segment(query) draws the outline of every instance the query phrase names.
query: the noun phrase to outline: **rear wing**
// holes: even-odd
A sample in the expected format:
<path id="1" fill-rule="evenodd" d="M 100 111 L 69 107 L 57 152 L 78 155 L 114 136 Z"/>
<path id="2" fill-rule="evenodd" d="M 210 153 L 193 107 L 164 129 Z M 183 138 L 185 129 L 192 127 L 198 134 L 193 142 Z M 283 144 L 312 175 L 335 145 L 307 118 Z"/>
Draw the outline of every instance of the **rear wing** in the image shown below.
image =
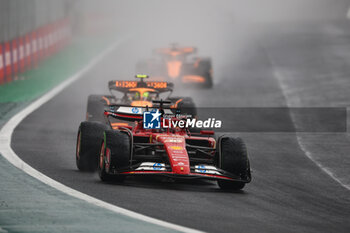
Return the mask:
<path id="1" fill-rule="evenodd" d="M 128 92 L 129 89 L 134 88 L 152 88 L 156 90 L 161 93 L 161 92 L 165 92 L 172 91 L 174 86 L 173 83 L 169 82 L 159 81 L 145 81 L 141 82 L 137 81 L 115 80 L 111 80 L 113 81 L 109 81 L 108 86 L 110 90 L 114 90 L 122 92 Z"/>
<path id="2" fill-rule="evenodd" d="M 124 120 L 131 121 L 138 121 L 143 119 L 143 116 L 144 112 L 155 112 L 160 109 L 152 107 L 151 108 L 147 107 L 140 107 L 124 106 L 116 105 L 114 106 L 110 106 L 110 110 L 105 110 L 104 114 L 108 117 L 110 116 Z M 172 110 L 169 108 L 165 108 L 167 109 L 162 109 L 163 113 L 163 114 L 167 114 L 170 115 L 174 114 Z"/>
<path id="3" fill-rule="evenodd" d="M 153 50 L 153 51 L 155 54 L 166 55 L 176 56 L 181 54 L 185 54 L 185 55 L 198 52 L 197 51 L 197 48 L 193 47 L 175 47 L 171 48 L 158 48 Z"/>

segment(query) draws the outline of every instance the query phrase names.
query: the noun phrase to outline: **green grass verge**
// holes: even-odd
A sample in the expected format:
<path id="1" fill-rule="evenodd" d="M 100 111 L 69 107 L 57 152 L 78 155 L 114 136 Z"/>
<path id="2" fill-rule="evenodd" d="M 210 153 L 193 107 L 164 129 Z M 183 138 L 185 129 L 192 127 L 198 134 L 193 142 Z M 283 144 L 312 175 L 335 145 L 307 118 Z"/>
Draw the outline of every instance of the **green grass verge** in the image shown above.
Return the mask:
<path id="1" fill-rule="evenodd" d="M 9 83 L 0 86 L 0 103 L 17 102 L 28 102 L 40 96 L 72 75 L 87 64 L 90 60 L 105 48 L 109 43 L 111 39 L 79 38 L 72 41 L 72 43 L 64 49 L 46 60 L 40 63 L 38 67 L 21 74 L 19 79 Z"/>

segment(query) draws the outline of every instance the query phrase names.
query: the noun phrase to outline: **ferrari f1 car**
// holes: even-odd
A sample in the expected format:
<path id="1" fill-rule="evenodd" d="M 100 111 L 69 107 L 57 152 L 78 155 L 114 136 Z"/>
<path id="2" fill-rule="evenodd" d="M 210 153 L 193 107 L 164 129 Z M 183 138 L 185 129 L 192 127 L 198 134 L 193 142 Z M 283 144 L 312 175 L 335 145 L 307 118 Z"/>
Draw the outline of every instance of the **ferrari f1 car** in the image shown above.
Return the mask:
<path id="1" fill-rule="evenodd" d="M 176 108 L 185 113 L 194 117 L 196 116 L 196 107 L 191 97 L 172 97 L 171 95 L 173 91 L 174 84 L 170 82 L 160 81 L 143 81 L 148 78 L 148 75 L 136 75 L 137 81 L 132 81 L 126 80 L 122 81 L 118 80 L 109 81 L 108 86 L 111 95 L 90 95 L 88 98 L 86 118 L 87 121 L 94 121 L 105 122 L 105 119 L 103 115 L 104 110 L 110 106 L 117 105 L 140 107 L 152 107 L 152 101 L 163 99 L 171 102 L 171 107 Z M 122 97 L 118 98 L 116 92 L 122 93 Z"/>
<path id="2" fill-rule="evenodd" d="M 149 129 L 144 126 L 143 117 L 145 112 L 153 111 L 146 107 L 138 107 L 136 112 L 133 107 L 120 106 L 116 109 L 105 111 L 106 118 L 110 120 L 119 120 L 136 122 L 135 126 L 121 125 L 117 129 L 113 129 L 112 123 L 108 125 L 97 122 L 81 122 L 77 136 L 76 157 L 77 167 L 83 171 L 92 171 L 97 168 L 99 176 L 102 181 L 109 181 L 122 182 L 127 176 L 163 176 L 175 179 L 206 179 L 217 180 L 219 187 L 226 190 L 239 190 L 251 181 L 251 175 L 249 161 L 246 147 L 242 139 L 225 136 L 221 136 L 217 139 L 212 137 L 213 131 L 200 131 L 201 136 L 192 135 L 188 128 L 163 128 Z M 171 113 L 172 109 L 164 109 L 161 104 L 159 108 L 162 113 L 161 121 L 162 127 L 165 121 L 180 121 L 176 117 L 164 119 L 165 114 Z"/>
<path id="3" fill-rule="evenodd" d="M 139 72 L 147 73 L 151 76 L 157 79 L 166 80 L 171 80 L 177 83 L 181 83 L 187 85 L 185 86 L 190 86 L 206 88 L 211 88 L 213 84 L 212 79 L 212 66 L 210 58 L 203 58 L 193 57 L 191 60 L 187 58 L 190 55 L 196 53 L 197 49 L 193 47 L 178 47 L 175 43 L 169 48 L 160 48 L 154 50 L 155 57 L 151 59 L 144 61 L 137 62 L 136 71 Z"/>

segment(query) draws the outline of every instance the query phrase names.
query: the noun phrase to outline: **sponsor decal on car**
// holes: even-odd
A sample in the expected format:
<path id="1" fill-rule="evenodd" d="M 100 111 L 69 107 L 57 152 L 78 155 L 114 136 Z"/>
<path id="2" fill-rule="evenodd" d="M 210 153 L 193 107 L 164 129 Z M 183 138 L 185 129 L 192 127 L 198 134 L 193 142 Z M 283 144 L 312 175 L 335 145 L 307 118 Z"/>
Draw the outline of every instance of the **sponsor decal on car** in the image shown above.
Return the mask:
<path id="1" fill-rule="evenodd" d="M 161 163 L 154 163 L 153 166 L 153 170 L 161 170 L 163 166 L 162 165 Z"/>
<path id="2" fill-rule="evenodd" d="M 214 174 L 220 174 L 220 173 L 217 169 L 216 167 L 208 165 L 196 165 L 195 168 L 195 172 L 198 173 Z"/>
<path id="3" fill-rule="evenodd" d="M 204 165 L 198 165 L 197 167 L 198 171 L 202 173 L 206 173 L 207 170 L 206 170 Z"/>
<path id="4" fill-rule="evenodd" d="M 170 139 L 163 140 L 165 141 L 163 142 L 170 143 L 179 143 L 183 142 L 183 140 L 174 138 Z"/>
<path id="5" fill-rule="evenodd" d="M 136 114 L 139 113 L 139 109 L 137 107 L 133 107 L 132 109 L 132 113 Z"/>
<path id="6" fill-rule="evenodd" d="M 153 171 L 151 170 L 156 171 L 164 171 L 166 170 L 165 165 L 164 163 L 150 162 L 144 162 L 140 164 L 138 168 L 134 169 L 137 170 L 144 170 Z"/>

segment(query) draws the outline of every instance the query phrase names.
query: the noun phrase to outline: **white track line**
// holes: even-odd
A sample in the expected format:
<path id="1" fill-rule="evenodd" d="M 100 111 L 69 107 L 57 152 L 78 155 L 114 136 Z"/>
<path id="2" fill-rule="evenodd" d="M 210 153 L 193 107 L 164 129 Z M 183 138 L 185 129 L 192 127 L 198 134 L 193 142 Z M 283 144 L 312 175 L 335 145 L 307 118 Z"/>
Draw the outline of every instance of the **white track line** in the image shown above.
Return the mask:
<path id="1" fill-rule="evenodd" d="M 350 185 L 344 184 L 340 179 L 336 177 L 332 171 L 328 168 L 324 166 L 315 159 L 310 151 L 306 149 L 306 148 L 301 137 L 298 132 L 296 132 L 296 136 L 299 146 L 304 153 L 306 157 L 310 159 L 313 162 L 324 172 L 328 175 L 334 180 L 342 186 L 348 190 L 350 190 Z M 286 100 L 287 106 L 287 107 L 291 107 L 289 103 L 288 97 L 286 93 L 288 93 L 289 88 L 288 87 L 286 83 L 285 85 L 284 79 L 282 75 L 279 71 L 276 70 L 276 63 L 275 65 L 271 58 L 270 60 L 274 70 L 274 75 L 277 80 L 279 85 Z M 296 123 L 294 119 L 293 114 L 291 114 L 291 120 L 296 127 Z"/>
<path id="2" fill-rule="evenodd" d="M 109 47 L 91 61 L 85 67 L 75 74 L 32 103 L 27 107 L 12 117 L 3 127 L 0 131 L 0 153 L 11 163 L 31 176 L 50 186 L 71 196 L 85 201 L 92 204 L 129 217 L 154 224 L 160 226 L 182 232 L 202 232 L 197 230 L 166 222 L 137 213 L 108 203 L 90 196 L 66 186 L 48 177 L 42 173 L 36 170 L 20 159 L 16 153 L 11 149 L 11 140 L 14 129 L 20 124 L 22 120 L 34 111 L 54 97 L 72 83 L 80 78 L 88 71 L 121 44 L 121 42 L 128 38 L 125 38 L 116 42 Z"/>

